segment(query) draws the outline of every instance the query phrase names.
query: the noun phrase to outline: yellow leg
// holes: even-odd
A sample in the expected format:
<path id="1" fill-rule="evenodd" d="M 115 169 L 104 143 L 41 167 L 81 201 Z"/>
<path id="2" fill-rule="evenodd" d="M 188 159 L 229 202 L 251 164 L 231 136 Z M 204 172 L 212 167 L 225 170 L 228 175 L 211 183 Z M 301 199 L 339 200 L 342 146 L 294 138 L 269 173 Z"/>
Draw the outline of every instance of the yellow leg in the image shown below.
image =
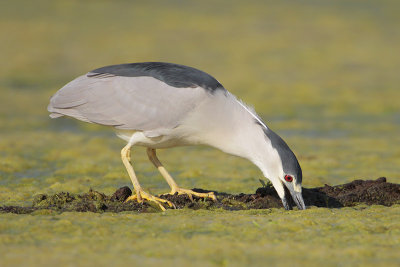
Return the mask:
<path id="1" fill-rule="evenodd" d="M 125 202 L 132 200 L 137 200 L 140 204 L 145 199 L 157 203 L 162 210 L 165 211 L 165 210 L 164 206 L 160 203 L 165 203 L 169 205 L 170 207 L 174 207 L 175 209 L 175 205 L 171 202 L 154 196 L 148 193 L 144 192 L 139 183 L 132 166 L 130 162 L 130 152 L 131 144 L 127 144 L 121 151 L 121 157 L 124 164 L 126 168 L 133 185 L 136 194 L 129 197 L 127 198 Z"/>
<path id="2" fill-rule="evenodd" d="M 192 201 L 193 199 L 192 195 L 199 196 L 197 197 L 210 198 L 214 200 L 214 201 L 217 200 L 215 195 L 213 192 L 205 193 L 201 193 L 195 192 L 191 190 L 185 189 L 180 188 L 171 176 L 167 171 L 159 160 L 156 155 L 156 150 L 148 147 L 147 152 L 149 159 L 159 171 L 165 179 L 171 188 L 171 190 L 170 194 L 176 194 L 174 193 L 183 194 L 187 194 Z"/>

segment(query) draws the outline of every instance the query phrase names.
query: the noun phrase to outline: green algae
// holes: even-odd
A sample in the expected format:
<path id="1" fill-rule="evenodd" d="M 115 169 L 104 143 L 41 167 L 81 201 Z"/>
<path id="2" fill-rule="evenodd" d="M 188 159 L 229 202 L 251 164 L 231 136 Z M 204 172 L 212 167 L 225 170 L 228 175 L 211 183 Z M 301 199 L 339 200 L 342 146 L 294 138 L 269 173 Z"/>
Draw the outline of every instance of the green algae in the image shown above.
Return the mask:
<path id="1" fill-rule="evenodd" d="M 156 60 L 176 62 L 200 68 L 214 75 L 227 89 L 255 107 L 262 118 L 288 142 L 298 156 L 304 172 L 303 186 L 310 187 L 340 184 L 362 178 L 390 177 L 390 182 L 400 183 L 400 152 L 396 144 L 400 144 L 399 83 L 400 56 L 398 49 L 399 4 L 395 1 L 295 1 L 275 2 L 255 1 L 240 2 L 180 1 L 157 2 L 99 1 L 95 3 L 74 1 L 20 1 L 2 3 L 0 11 L 0 47 L 2 54 L 0 65 L 0 205 L 30 206 L 36 194 L 56 194 L 62 191 L 80 195 L 92 188 L 109 195 L 130 181 L 118 157 L 123 142 L 115 138 L 111 129 L 64 119 L 50 121 L 46 109 L 48 99 L 56 90 L 75 77 L 97 67 L 115 63 Z M 228 266 L 250 265 L 399 266 L 399 204 L 389 207 L 360 205 L 339 209 L 313 208 L 302 212 L 277 209 L 228 211 L 222 210 L 169 210 L 164 213 L 88 213 L 66 212 L 61 214 L 51 209 L 38 210 L 26 215 L 0 214 L 0 266 L 72 265 L 91 266 L 153 265 Z M 189 147 L 159 151 L 160 158 L 182 188 L 202 188 L 235 194 L 255 192 L 262 174 L 251 163 L 205 147 Z M 136 148 L 132 157 L 138 177 L 146 191 L 160 195 L 169 191 L 167 184 L 148 161 L 144 149 Z"/>
<path id="2" fill-rule="evenodd" d="M 2 234 L 0 248 L 4 252 L 3 261 L 12 264 L 35 265 L 41 263 L 52 264 L 56 262 L 61 265 L 70 264 L 72 256 L 74 264 L 83 265 L 113 265 L 120 266 L 130 262 L 147 265 L 163 264 L 216 265 L 224 263 L 228 265 L 259 264 L 265 262 L 274 265 L 301 265 L 305 264 L 334 266 L 339 265 L 368 265 L 377 263 L 394 266 L 398 259 L 398 252 L 400 228 L 398 224 L 400 209 L 398 205 L 393 207 L 371 206 L 361 210 L 350 208 L 339 209 L 328 212 L 324 209 L 315 208 L 301 212 L 297 211 L 285 212 L 280 210 L 244 211 L 169 210 L 164 213 L 142 214 L 138 215 L 127 213 L 112 214 L 78 213 L 66 213 L 55 215 L 0 215 L 0 222 Z"/>
<path id="3" fill-rule="evenodd" d="M 127 201 L 132 194 L 132 192 L 128 186 L 117 189 L 112 195 L 107 195 L 103 193 L 90 189 L 88 193 L 80 194 L 72 194 L 68 192 L 62 192 L 51 195 L 42 194 L 36 195 L 31 207 L 9 206 L 0 206 L 0 213 L 8 213 L 25 214 L 38 211 L 43 209 L 48 210 L 53 210 L 60 213 L 72 211 L 79 212 L 95 212 L 99 213 L 108 212 L 122 212 L 126 211 L 139 212 L 162 212 L 156 203 L 148 201 Z M 385 176 L 375 180 L 358 180 L 342 185 L 333 186 L 325 185 L 324 187 L 312 188 L 303 188 L 302 193 L 305 204 L 309 208 L 314 206 L 319 207 L 333 208 L 352 207 L 357 206 L 358 209 L 363 209 L 365 205 L 380 205 L 391 206 L 396 204 L 400 204 L 400 184 L 387 183 Z M 191 199 L 188 195 L 170 194 L 165 194 L 158 197 L 168 200 L 173 203 L 173 207 L 165 207 L 172 209 L 192 209 L 196 210 L 201 209 L 214 210 L 218 209 L 231 210 L 265 209 L 278 208 L 282 208 L 281 200 L 272 185 L 263 183 L 263 187 L 257 189 L 255 194 L 243 194 L 235 195 L 213 191 L 216 197 L 215 201 L 211 199 L 194 196 Z M 296 206 L 293 200 L 288 197 L 288 204 L 293 207 Z M 202 193 L 209 193 L 209 191 L 201 189 L 193 189 L 194 191 Z"/>

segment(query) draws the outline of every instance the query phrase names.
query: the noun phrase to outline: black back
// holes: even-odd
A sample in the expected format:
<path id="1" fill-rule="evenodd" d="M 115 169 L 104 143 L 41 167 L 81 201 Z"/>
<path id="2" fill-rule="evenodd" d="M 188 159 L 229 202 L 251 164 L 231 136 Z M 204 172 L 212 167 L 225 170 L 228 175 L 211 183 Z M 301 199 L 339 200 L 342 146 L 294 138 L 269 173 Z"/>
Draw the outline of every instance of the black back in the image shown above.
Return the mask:
<path id="1" fill-rule="evenodd" d="M 161 81 L 162 81 L 171 86 L 180 88 L 189 87 L 195 87 L 199 86 L 207 90 L 212 92 L 219 89 L 225 90 L 223 86 L 212 76 L 204 72 L 194 68 L 178 64 L 158 62 L 145 62 L 141 63 L 137 63 L 114 65 L 102 67 L 94 70 L 88 73 L 88 77 L 98 76 L 100 74 L 111 74 L 116 76 L 135 77 L 140 77 L 145 76 L 152 77 Z"/>

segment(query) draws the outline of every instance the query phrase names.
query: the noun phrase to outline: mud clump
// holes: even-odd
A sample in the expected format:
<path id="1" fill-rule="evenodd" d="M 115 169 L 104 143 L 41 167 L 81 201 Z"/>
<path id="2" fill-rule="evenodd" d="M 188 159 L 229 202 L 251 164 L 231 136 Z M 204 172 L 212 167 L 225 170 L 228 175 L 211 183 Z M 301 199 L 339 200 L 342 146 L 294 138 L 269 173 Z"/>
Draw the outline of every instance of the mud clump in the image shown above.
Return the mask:
<path id="1" fill-rule="evenodd" d="M 313 189 L 308 189 L 303 194 L 309 198 L 311 204 L 317 202 L 315 191 L 317 191 L 321 194 L 327 196 L 328 203 L 327 207 L 335 207 L 354 206 L 360 203 L 364 203 L 368 205 L 379 204 L 379 205 L 390 206 L 397 203 L 400 203 L 400 184 L 387 183 L 386 177 L 382 177 L 376 180 L 354 180 L 353 182 L 337 186 L 332 186 L 326 185 L 313 191 Z M 321 207 L 324 207 L 323 203 Z"/>
<path id="2" fill-rule="evenodd" d="M 128 186 L 125 186 L 120 188 L 112 195 L 111 200 L 114 201 L 125 201 L 128 197 L 132 195 L 132 191 L 131 190 Z"/>
<path id="3" fill-rule="evenodd" d="M 67 192 L 62 192 L 51 195 L 40 194 L 35 197 L 31 207 L 7 206 L 0 206 L 0 213 L 6 213 L 27 214 L 39 210 L 49 210 L 59 212 L 71 211 L 84 212 L 120 212 L 124 211 L 145 212 L 157 212 L 161 210 L 154 203 L 148 202 L 139 203 L 135 201 L 131 201 L 125 202 L 127 198 L 132 195 L 132 190 L 126 186 L 118 189 L 111 197 L 90 189 L 88 193 L 80 195 L 71 194 Z M 370 205 L 375 204 L 389 206 L 400 203 L 400 184 L 387 183 L 386 178 L 382 177 L 376 180 L 355 180 L 349 183 L 335 186 L 325 185 L 324 187 L 310 188 L 303 188 L 303 196 L 306 206 L 313 206 L 331 208 L 337 208 L 353 206 L 363 203 Z M 193 209 L 216 209 L 235 210 L 258 209 L 283 208 L 282 203 L 275 190 L 270 184 L 257 189 L 255 194 L 243 194 L 233 195 L 225 193 L 200 189 L 193 189 L 193 191 L 204 193 L 205 192 L 213 192 L 217 197 L 217 201 L 214 201 L 194 196 L 192 201 L 187 195 L 161 195 L 160 197 L 173 202 L 178 209 L 186 208 Z M 292 205 L 295 206 L 291 198 L 288 198 Z"/>
<path id="4" fill-rule="evenodd" d="M 103 212 L 107 211 L 110 212 L 133 211 L 144 212 L 152 207 L 146 203 L 139 203 L 131 201 L 127 202 L 123 202 L 133 193 L 128 187 L 122 187 L 115 192 L 112 196 L 108 196 L 102 193 L 93 190 L 89 190 L 89 192 L 81 195 L 73 195 L 67 192 L 63 192 L 52 195 L 46 195 L 42 194 L 35 197 L 32 204 L 32 208 L 36 209 L 49 209 L 62 212 L 67 211 L 90 212 Z"/>

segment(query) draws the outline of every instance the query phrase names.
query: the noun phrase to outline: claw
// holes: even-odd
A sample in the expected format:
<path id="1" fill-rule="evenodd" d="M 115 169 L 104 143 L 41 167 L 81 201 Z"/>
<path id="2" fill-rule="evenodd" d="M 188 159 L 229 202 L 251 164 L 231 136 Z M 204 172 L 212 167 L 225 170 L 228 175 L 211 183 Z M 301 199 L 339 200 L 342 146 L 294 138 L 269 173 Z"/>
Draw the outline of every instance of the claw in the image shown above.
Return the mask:
<path id="1" fill-rule="evenodd" d="M 176 209 L 176 206 L 171 202 L 167 200 L 160 198 L 154 196 L 150 194 L 145 192 L 142 190 L 138 190 L 137 194 L 131 196 L 126 199 L 125 202 L 137 200 L 138 203 L 142 203 L 143 201 L 143 199 L 154 202 L 159 206 L 162 211 L 166 211 L 165 207 L 160 203 L 165 203 L 169 205 L 172 208 Z"/>

